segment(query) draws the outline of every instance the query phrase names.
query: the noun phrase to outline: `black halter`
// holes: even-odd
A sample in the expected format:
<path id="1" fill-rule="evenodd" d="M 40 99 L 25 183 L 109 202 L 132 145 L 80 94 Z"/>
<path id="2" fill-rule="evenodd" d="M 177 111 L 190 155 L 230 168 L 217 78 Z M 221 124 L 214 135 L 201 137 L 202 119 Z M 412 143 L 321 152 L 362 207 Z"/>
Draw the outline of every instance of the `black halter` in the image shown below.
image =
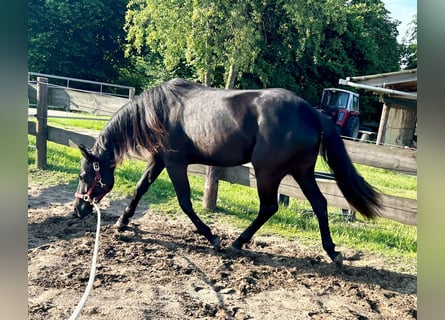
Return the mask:
<path id="1" fill-rule="evenodd" d="M 75 194 L 75 198 L 81 199 L 90 203 L 91 204 L 95 204 L 99 202 L 110 190 L 102 181 L 99 164 L 98 162 L 93 162 L 93 168 L 95 172 L 95 179 L 93 183 L 86 193 L 84 194 L 76 192 Z M 95 188 L 98 184 L 103 190 L 104 191 L 95 197 L 93 198 L 92 199 L 91 195 Z"/>

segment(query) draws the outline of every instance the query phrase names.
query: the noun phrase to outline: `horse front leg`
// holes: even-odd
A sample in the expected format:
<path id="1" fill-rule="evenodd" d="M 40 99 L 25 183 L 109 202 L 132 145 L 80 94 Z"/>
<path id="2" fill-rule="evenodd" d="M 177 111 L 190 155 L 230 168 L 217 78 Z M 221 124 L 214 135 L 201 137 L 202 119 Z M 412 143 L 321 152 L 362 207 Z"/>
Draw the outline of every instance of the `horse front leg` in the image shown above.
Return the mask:
<path id="1" fill-rule="evenodd" d="M 191 195 L 190 186 L 187 174 L 187 165 L 175 165 L 173 166 L 167 166 L 167 171 L 174 187 L 177 196 L 178 202 L 180 206 L 183 211 L 190 219 L 197 229 L 197 232 L 205 237 L 213 246 L 216 250 L 220 250 L 220 240 L 218 236 L 212 234 L 211 230 L 197 215 L 193 209 L 191 199 Z"/>
<path id="2" fill-rule="evenodd" d="M 165 167 L 164 162 L 159 158 L 154 157 L 148 164 L 144 172 L 138 182 L 136 186 L 136 190 L 133 197 L 121 216 L 119 218 L 115 224 L 115 226 L 119 231 L 123 231 L 128 224 L 131 218 L 134 214 L 137 206 L 141 198 L 148 190 L 151 185 L 156 179 Z"/>

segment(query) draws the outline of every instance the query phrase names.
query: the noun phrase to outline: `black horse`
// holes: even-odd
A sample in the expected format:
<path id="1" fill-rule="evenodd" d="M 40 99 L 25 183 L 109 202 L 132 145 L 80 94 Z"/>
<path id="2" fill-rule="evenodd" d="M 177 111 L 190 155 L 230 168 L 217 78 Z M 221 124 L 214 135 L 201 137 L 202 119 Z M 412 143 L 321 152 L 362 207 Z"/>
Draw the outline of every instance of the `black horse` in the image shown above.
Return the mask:
<path id="1" fill-rule="evenodd" d="M 258 216 L 231 246 L 238 249 L 249 242 L 254 234 L 278 209 L 277 196 L 279 184 L 285 175 L 292 175 L 309 201 L 318 219 L 323 248 L 336 264 L 341 265 L 343 256 L 336 250 L 329 231 L 327 211 L 327 201 L 320 191 L 315 179 L 314 169 L 319 152 L 333 171 L 338 185 L 348 202 L 358 211 L 370 219 L 378 215 L 379 202 L 378 193 L 356 171 L 339 136 L 333 123 L 301 98 L 289 91 L 282 89 L 244 90 L 224 90 L 212 88 L 181 79 L 174 79 L 144 92 L 121 108 L 112 118 L 102 131 L 91 150 L 81 145 L 79 147 L 83 156 L 79 183 L 75 198 L 75 211 L 80 218 L 92 212 L 92 203 L 97 202 L 113 188 L 115 167 L 129 155 L 135 155 L 148 159 L 148 165 L 137 184 L 136 193 L 115 225 L 122 230 L 128 224 L 140 199 L 165 167 L 175 189 L 180 206 L 201 233 L 218 250 L 221 242 L 194 212 L 190 198 L 190 188 L 187 173 L 187 165 L 196 163 L 214 166 L 235 166 L 251 162 L 255 171 L 260 205 Z"/>

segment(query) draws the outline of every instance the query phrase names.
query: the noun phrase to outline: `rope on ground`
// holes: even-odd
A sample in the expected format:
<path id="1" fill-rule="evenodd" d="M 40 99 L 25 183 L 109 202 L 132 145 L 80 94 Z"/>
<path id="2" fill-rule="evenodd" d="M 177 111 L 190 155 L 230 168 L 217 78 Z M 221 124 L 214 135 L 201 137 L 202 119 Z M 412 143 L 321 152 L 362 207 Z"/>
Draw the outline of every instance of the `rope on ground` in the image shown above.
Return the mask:
<path id="1" fill-rule="evenodd" d="M 76 308 L 69 319 L 70 320 L 76 320 L 79 315 L 89 296 L 89 294 L 93 286 L 95 276 L 97 257 L 98 255 L 99 239 L 101 220 L 100 216 L 101 216 L 99 208 L 97 204 L 93 203 L 94 207 L 96 208 L 97 214 L 97 224 L 95 242 L 92 262 L 90 274 L 88 284 L 84 293 Z"/>

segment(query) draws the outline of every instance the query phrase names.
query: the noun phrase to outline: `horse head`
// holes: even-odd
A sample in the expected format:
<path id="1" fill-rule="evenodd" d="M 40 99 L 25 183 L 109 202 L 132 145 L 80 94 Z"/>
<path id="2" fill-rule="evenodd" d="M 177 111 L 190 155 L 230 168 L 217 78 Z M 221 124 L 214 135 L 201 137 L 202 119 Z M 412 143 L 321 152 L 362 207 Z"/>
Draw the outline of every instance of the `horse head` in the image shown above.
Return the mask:
<path id="1" fill-rule="evenodd" d="M 79 183 L 75 194 L 74 209 L 75 213 L 78 217 L 82 218 L 91 213 L 93 209 L 93 204 L 97 203 L 113 188 L 114 182 L 114 171 L 115 167 L 109 157 L 97 157 L 83 145 L 78 145 L 79 148 L 83 156 L 81 163 L 81 171 L 79 175 Z"/>

